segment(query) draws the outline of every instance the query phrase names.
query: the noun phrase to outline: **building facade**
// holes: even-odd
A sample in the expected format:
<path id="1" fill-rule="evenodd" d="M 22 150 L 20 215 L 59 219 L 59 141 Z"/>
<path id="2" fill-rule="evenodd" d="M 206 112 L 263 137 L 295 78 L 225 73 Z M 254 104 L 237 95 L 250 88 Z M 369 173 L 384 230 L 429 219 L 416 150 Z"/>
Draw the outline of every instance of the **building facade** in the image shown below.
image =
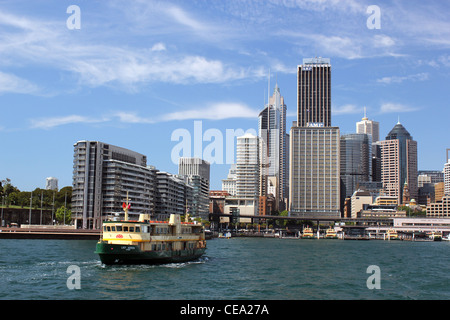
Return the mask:
<path id="1" fill-rule="evenodd" d="M 291 216 L 301 216 L 306 218 L 321 217 L 335 218 L 340 216 L 340 130 L 336 127 L 310 128 L 306 127 L 292 127 L 290 134 L 291 139 L 290 176 L 290 192 L 289 199 Z"/>
<path id="2" fill-rule="evenodd" d="M 301 216 L 306 218 L 323 217 L 340 218 L 340 128 L 331 126 L 331 67 L 330 60 L 325 58 L 313 58 L 311 59 L 303 59 L 303 64 L 298 66 L 297 81 L 297 121 L 293 125 L 290 131 L 289 210 L 291 216 Z"/>
<path id="3" fill-rule="evenodd" d="M 304 127 L 316 125 L 331 126 L 331 68 L 330 59 L 326 58 L 311 58 L 309 59 L 303 59 L 303 64 L 298 66 L 297 73 L 297 122 L 299 127 Z"/>
<path id="4" fill-rule="evenodd" d="M 187 177 L 189 183 L 193 188 L 193 197 L 192 210 L 189 215 L 196 217 L 199 216 L 203 218 L 207 218 L 209 211 L 209 200 L 210 178 L 210 163 L 199 158 L 187 158 L 183 157 L 179 159 L 179 175 Z"/>
<path id="5" fill-rule="evenodd" d="M 164 221 L 170 217 L 170 214 L 178 214 L 182 215 L 192 211 L 193 199 L 193 188 L 189 183 L 187 177 L 175 175 L 165 172 L 159 172 L 156 173 L 157 184 L 156 193 L 155 213 L 153 216 L 158 220 Z"/>
<path id="6" fill-rule="evenodd" d="M 350 134 L 342 135 L 340 139 L 340 174 L 343 185 L 342 196 L 351 197 L 356 190 L 358 190 L 360 182 L 366 182 L 371 181 L 372 167 L 372 139 L 371 135 L 363 133 L 357 133 L 355 134 Z"/>
<path id="7" fill-rule="evenodd" d="M 151 213 L 152 207 L 151 202 L 154 197 L 154 189 L 151 180 L 154 175 L 154 168 L 147 168 L 147 159 L 145 155 L 123 148 L 97 141 L 78 141 L 74 146 L 73 182 L 72 205 L 72 214 L 76 225 L 86 229 L 100 229 L 103 220 L 108 216 L 122 211 L 122 205 L 128 194 L 131 204 L 129 214 Z"/>
<path id="8" fill-rule="evenodd" d="M 259 172 L 260 167 L 259 156 L 260 141 L 258 137 L 248 133 L 237 138 L 236 159 L 236 196 L 240 198 L 249 198 L 254 199 L 258 198 L 259 194 L 260 177 Z"/>
<path id="9" fill-rule="evenodd" d="M 450 159 L 444 166 L 444 194 L 450 196 Z"/>
<path id="10" fill-rule="evenodd" d="M 418 182 L 417 143 L 403 126 L 398 122 L 386 137 L 386 140 L 379 142 L 381 153 L 381 177 L 386 194 L 390 196 L 394 196 L 398 198 L 398 203 L 402 203 L 403 190 L 405 183 L 408 185 L 410 197 L 417 200 L 418 194 Z"/>
<path id="11" fill-rule="evenodd" d="M 222 180 L 222 191 L 226 191 L 228 193 L 233 196 L 236 196 L 236 183 L 237 179 L 236 174 L 236 164 L 232 164 L 230 167 L 229 172 L 227 176 L 227 178 Z"/>
<path id="12" fill-rule="evenodd" d="M 356 125 L 356 133 L 365 134 L 370 134 L 372 138 L 372 142 L 374 143 L 378 141 L 379 141 L 379 122 L 373 120 L 369 120 L 366 115 L 365 113 L 364 116 L 361 121 L 357 122 Z"/>
<path id="13" fill-rule="evenodd" d="M 53 177 L 50 177 L 46 178 L 46 185 L 45 189 L 48 190 L 53 190 L 57 191 L 58 189 L 58 179 Z"/>
<path id="14" fill-rule="evenodd" d="M 286 133 L 286 107 L 283 96 L 281 96 L 279 87 L 276 84 L 273 94 L 269 99 L 269 103 L 258 116 L 258 134 L 261 142 L 260 155 L 260 162 L 261 166 L 260 171 L 260 196 L 266 197 L 270 193 L 276 200 L 276 210 L 283 211 L 286 207 L 286 200 L 288 193 L 288 173 L 289 169 L 288 162 L 288 137 Z"/>

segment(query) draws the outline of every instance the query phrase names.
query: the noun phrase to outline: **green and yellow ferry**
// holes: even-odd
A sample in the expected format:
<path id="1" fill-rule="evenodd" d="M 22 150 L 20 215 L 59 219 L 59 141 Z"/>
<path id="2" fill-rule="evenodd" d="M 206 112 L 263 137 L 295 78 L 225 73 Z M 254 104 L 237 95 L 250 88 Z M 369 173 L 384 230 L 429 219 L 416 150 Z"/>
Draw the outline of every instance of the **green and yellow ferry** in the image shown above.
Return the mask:
<path id="1" fill-rule="evenodd" d="M 101 262 L 106 265 L 123 264 L 159 264 L 184 262 L 194 260 L 202 256 L 206 250 L 206 245 L 205 234 L 203 225 L 191 222 L 182 222 L 179 214 L 171 214 L 169 221 L 156 221 L 150 220 L 150 216 L 146 214 L 140 214 L 138 221 L 128 220 L 128 211 L 129 205 L 124 205 L 125 219 L 116 221 L 104 221 L 101 238 L 97 244 L 95 253 L 99 255 Z"/>

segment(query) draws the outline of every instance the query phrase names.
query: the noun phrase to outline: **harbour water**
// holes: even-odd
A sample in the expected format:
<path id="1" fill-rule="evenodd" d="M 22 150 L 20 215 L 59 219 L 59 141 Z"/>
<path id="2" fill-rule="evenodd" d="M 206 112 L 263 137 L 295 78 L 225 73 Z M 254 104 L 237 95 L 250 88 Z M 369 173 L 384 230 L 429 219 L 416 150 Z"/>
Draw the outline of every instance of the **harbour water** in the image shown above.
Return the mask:
<path id="1" fill-rule="evenodd" d="M 450 242 L 417 242 L 373 240 L 367 241 L 277 239 L 272 238 L 233 238 L 209 240 L 207 252 L 202 258 L 188 263 L 153 266 L 103 266 L 94 252 L 96 241 L 84 240 L 0 240 L 0 300 L 34 300 L 38 299 L 63 300 L 185 300 L 333 300 L 340 299 L 363 300 L 419 300 L 450 299 L 450 276 L 448 270 L 450 263 Z M 379 267 L 379 289 L 369 289 L 367 282 L 372 273 L 368 269 L 370 265 Z M 69 289 L 70 266 L 78 266 L 80 288 Z"/>

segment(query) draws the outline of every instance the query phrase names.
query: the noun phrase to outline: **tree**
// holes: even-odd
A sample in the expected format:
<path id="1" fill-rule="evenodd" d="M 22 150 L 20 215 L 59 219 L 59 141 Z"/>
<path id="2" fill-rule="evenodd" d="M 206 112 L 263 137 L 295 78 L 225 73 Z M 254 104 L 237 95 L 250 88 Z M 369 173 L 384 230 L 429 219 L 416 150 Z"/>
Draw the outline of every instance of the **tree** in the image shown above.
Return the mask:
<path id="1" fill-rule="evenodd" d="M 71 214 L 72 216 L 71 210 L 67 209 L 63 206 L 59 207 L 61 208 L 58 208 L 55 215 L 57 220 L 58 221 L 62 223 L 64 221 L 64 217 L 65 217 L 65 221 L 64 224 L 70 224 L 71 220 Z"/>

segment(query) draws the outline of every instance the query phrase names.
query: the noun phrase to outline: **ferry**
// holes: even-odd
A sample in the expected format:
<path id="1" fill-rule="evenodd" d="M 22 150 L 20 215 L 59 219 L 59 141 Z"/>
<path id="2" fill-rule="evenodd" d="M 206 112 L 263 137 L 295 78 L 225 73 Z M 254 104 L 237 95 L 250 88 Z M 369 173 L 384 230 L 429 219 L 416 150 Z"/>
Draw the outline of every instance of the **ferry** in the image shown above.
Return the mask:
<path id="1" fill-rule="evenodd" d="M 206 244 L 204 228 L 202 224 L 187 221 L 190 215 L 186 214 L 186 221 L 182 222 L 179 214 L 171 214 L 169 221 L 153 221 L 148 214 L 140 214 L 138 221 L 129 220 L 128 215 L 129 203 L 124 204 L 125 217 L 124 220 L 118 220 L 104 221 L 101 237 L 97 244 L 95 253 L 99 255 L 101 262 L 106 265 L 125 264 L 159 264 L 184 262 L 194 260 L 202 256 L 206 250 Z"/>
<path id="2" fill-rule="evenodd" d="M 399 239 L 397 231 L 396 231 L 393 229 L 389 229 L 388 231 L 387 229 L 386 236 L 386 240 L 397 240 Z"/>
<path id="3" fill-rule="evenodd" d="M 338 239 L 337 233 L 336 232 L 334 228 L 330 227 L 330 228 L 326 230 L 326 233 L 324 238 L 327 239 Z"/>
<path id="4" fill-rule="evenodd" d="M 231 232 L 227 232 L 225 233 L 219 233 L 218 238 L 223 238 L 230 239 L 231 237 Z"/>
<path id="5" fill-rule="evenodd" d="M 304 229 L 302 234 L 301 237 L 303 239 L 314 239 L 314 234 L 312 229 L 308 227 Z"/>
<path id="6" fill-rule="evenodd" d="M 438 231 L 433 231 L 430 236 L 430 238 L 434 241 L 441 241 L 443 239 L 442 234 L 442 232 Z"/>

